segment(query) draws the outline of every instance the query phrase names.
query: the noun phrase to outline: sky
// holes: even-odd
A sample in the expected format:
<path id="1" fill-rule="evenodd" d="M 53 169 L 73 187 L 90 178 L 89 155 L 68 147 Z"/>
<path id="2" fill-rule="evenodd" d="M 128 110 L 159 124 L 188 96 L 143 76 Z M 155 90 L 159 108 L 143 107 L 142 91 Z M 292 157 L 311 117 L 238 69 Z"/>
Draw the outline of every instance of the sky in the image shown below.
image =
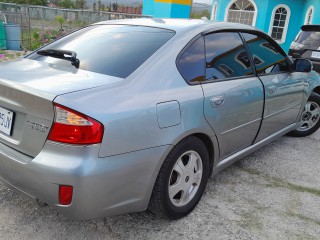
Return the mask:
<path id="1" fill-rule="evenodd" d="M 211 5 L 213 1 L 214 0 L 193 0 L 193 2 L 198 3 L 203 3 L 210 4 Z"/>

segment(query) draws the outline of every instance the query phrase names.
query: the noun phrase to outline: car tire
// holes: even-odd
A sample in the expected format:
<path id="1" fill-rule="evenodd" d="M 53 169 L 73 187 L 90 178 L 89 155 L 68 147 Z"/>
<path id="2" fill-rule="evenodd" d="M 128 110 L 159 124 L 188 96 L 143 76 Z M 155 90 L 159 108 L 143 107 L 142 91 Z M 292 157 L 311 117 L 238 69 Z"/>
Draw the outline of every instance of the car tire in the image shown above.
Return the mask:
<path id="1" fill-rule="evenodd" d="M 289 136 L 298 137 L 303 137 L 311 135 L 313 133 L 319 129 L 320 125 L 320 96 L 316 93 L 312 93 L 307 102 L 301 115 L 300 124 L 298 128 L 296 130 L 292 131 L 288 134 Z"/>
<path id="2" fill-rule="evenodd" d="M 187 215 L 196 207 L 202 196 L 206 186 L 209 176 L 209 156 L 208 151 L 204 143 L 199 138 L 191 136 L 181 141 L 172 149 L 162 165 L 156 180 L 149 205 L 148 209 L 158 217 L 173 219 L 178 219 Z"/>

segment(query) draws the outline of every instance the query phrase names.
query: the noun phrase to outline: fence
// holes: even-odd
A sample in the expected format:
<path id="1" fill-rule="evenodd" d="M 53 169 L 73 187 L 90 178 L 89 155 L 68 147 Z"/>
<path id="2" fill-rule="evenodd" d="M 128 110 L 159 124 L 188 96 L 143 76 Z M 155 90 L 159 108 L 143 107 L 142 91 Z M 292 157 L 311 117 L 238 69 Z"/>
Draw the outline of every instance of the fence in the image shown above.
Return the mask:
<path id="1" fill-rule="evenodd" d="M 73 31 L 83 27 L 89 24 L 101 21 L 117 19 L 148 17 L 136 14 L 121 13 L 115 12 L 105 12 L 99 11 L 99 12 L 88 10 L 66 9 L 27 5 L 21 5 L 10 3 L 6 3 L 0 2 L 0 12 L 4 14 L 7 18 L 7 22 L 20 26 L 21 32 L 21 39 L 15 39 L 15 41 L 21 41 L 22 48 L 29 50 L 38 47 L 35 41 L 40 41 L 40 45 L 45 44 L 48 40 L 46 37 L 46 30 L 50 29 L 52 31 L 61 33 L 62 27 L 64 32 L 64 33 Z M 63 19 L 59 22 L 56 16 L 61 16 L 60 19 Z"/>

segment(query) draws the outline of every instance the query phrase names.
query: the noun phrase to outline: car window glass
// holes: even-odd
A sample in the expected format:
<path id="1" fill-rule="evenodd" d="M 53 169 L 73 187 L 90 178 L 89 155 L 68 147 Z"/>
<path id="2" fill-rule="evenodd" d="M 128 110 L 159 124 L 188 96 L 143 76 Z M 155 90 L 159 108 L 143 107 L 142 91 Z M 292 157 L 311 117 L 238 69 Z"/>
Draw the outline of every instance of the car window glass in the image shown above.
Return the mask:
<path id="1" fill-rule="evenodd" d="M 75 51 L 80 62 L 80 69 L 86 70 L 122 78 L 126 78 L 176 33 L 170 30 L 149 27 L 120 25 L 96 25 L 87 27 L 58 40 L 46 46 L 42 49 L 54 49 Z M 68 62 L 60 59 L 38 55 L 35 53 L 27 57 L 32 59 L 57 64 L 71 64 Z"/>
<path id="2" fill-rule="evenodd" d="M 230 32 L 224 32 L 220 33 L 215 33 L 205 36 L 206 58 L 206 81 L 217 80 L 222 80 L 228 78 L 247 76 L 253 74 L 253 68 L 252 70 L 250 59 L 244 46 L 239 34 Z"/>
<path id="3" fill-rule="evenodd" d="M 285 56 L 281 54 L 273 44 L 267 40 L 262 37 L 253 34 L 243 33 L 243 37 L 245 38 L 247 45 L 252 55 L 256 70 L 257 74 L 274 74 L 280 72 L 288 71 L 289 67 Z"/>
<path id="4" fill-rule="evenodd" d="M 204 81 L 205 58 L 204 41 L 203 37 L 201 37 L 194 42 L 185 50 L 184 51 L 180 57 L 177 65 L 179 70 L 181 74 L 188 83 L 192 83 L 197 82 Z"/>
<path id="5" fill-rule="evenodd" d="M 301 31 L 295 41 L 298 43 L 305 45 L 317 46 L 316 47 L 318 48 L 320 45 L 320 32 L 312 31 Z"/>

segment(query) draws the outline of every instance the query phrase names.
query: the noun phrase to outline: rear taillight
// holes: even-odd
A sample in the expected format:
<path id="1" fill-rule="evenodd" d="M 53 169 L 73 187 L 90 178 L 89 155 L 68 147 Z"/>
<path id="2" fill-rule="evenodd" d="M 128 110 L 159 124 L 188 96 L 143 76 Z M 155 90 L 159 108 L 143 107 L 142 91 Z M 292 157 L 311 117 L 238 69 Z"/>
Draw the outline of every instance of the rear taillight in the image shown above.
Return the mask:
<path id="1" fill-rule="evenodd" d="M 92 144 L 101 143 L 103 134 L 103 125 L 99 122 L 85 115 L 63 106 L 55 104 L 55 118 L 48 137 L 48 140 L 65 143 L 74 144 Z"/>

